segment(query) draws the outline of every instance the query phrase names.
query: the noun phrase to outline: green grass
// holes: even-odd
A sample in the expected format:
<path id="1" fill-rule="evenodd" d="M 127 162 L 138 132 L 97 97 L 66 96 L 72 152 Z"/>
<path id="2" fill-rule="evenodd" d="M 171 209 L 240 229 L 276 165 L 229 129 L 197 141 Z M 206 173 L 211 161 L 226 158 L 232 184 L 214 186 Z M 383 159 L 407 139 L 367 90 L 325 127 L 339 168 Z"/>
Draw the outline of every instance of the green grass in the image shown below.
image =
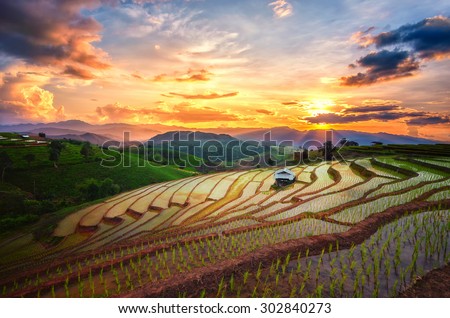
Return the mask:
<path id="1" fill-rule="evenodd" d="M 172 165 L 182 167 L 186 170 L 191 171 L 196 171 L 196 167 L 199 167 L 204 164 L 204 160 L 196 156 L 190 154 L 169 149 L 161 149 L 161 147 L 154 147 L 148 149 L 147 155 L 142 148 L 136 149 L 138 148 L 131 148 L 131 152 L 135 154 L 139 154 L 140 158 L 149 160 L 158 164 L 167 165 Z"/>
<path id="2" fill-rule="evenodd" d="M 121 165 L 114 167 L 103 167 L 99 161 L 89 162 L 83 162 L 84 159 L 79 159 L 72 151 L 63 157 L 62 153 L 58 169 L 46 165 L 36 168 L 7 171 L 5 181 L 14 185 L 28 192 L 33 193 L 40 194 L 46 197 L 72 197 L 77 195 L 78 191 L 76 185 L 89 178 L 94 178 L 98 180 L 102 180 L 106 178 L 110 178 L 121 187 L 122 191 L 136 188 L 153 183 L 160 182 L 192 176 L 192 172 L 182 170 L 174 166 L 158 166 L 147 164 L 135 154 L 130 154 L 131 158 L 130 167 L 125 167 Z"/>
<path id="3" fill-rule="evenodd" d="M 0 136 L 8 138 L 18 138 L 21 136 L 15 133 L 7 132 L 2 132 L 1 131 Z"/>
<path id="4" fill-rule="evenodd" d="M 0 151 L 5 151 L 13 161 L 13 169 L 27 169 L 41 167 L 53 167 L 53 163 L 49 159 L 49 149 L 47 145 L 42 146 L 34 146 L 11 148 L 0 148 Z M 81 146 L 79 145 L 63 142 L 65 147 L 61 153 L 59 165 L 68 165 L 82 163 L 86 161 L 80 153 Z M 28 154 L 35 154 L 35 160 L 29 164 L 23 157 Z M 97 147 L 93 145 L 94 157 L 101 157 L 101 150 Z"/>

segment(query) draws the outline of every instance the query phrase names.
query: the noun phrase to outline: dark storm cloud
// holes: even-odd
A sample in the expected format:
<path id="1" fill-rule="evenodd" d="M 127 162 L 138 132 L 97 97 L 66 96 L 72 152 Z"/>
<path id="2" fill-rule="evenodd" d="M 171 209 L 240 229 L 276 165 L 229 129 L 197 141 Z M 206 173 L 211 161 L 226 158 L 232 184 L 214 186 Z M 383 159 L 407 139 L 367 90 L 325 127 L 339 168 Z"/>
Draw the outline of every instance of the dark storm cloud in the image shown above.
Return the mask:
<path id="1" fill-rule="evenodd" d="M 377 82 L 381 82 L 404 77 L 412 76 L 414 72 L 419 69 L 419 63 L 412 58 L 407 51 L 393 51 L 384 50 L 377 52 L 373 52 L 359 59 L 356 63 L 360 66 L 366 68 L 366 72 L 341 78 L 341 84 L 347 86 L 354 86 L 369 85 Z"/>
<path id="2" fill-rule="evenodd" d="M 336 113 L 323 113 L 316 116 L 304 117 L 302 119 L 310 123 L 314 123 L 343 124 L 373 120 L 383 122 L 395 120 L 405 119 L 408 125 L 413 125 L 409 123 L 420 122 L 439 123 L 435 117 L 439 117 L 439 115 L 427 112 L 404 108 L 397 105 L 377 105 L 373 106 L 354 106 L 346 108 Z M 433 122 L 434 119 L 437 122 Z"/>
<path id="3" fill-rule="evenodd" d="M 381 113 L 357 114 L 351 114 L 347 115 L 340 113 L 328 113 L 318 114 L 317 116 L 309 117 L 302 118 L 310 123 L 315 123 L 342 124 L 356 122 L 367 121 L 371 120 L 384 121 L 388 121 L 402 118 L 408 116 L 407 114 L 401 113 L 379 112 Z"/>
<path id="4" fill-rule="evenodd" d="M 401 108 L 400 106 L 396 105 L 376 105 L 374 106 L 358 106 L 350 108 L 345 109 L 341 112 L 346 113 L 361 113 L 374 112 L 387 111 L 400 110 Z"/>
<path id="5" fill-rule="evenodd" d="M 440 116 L 436 115 L 436 116 L 423 117 L 415 118 L 408 120 L 407 119 L 407 124 L 413 126 L 420 126 L 436 124 L 441 124 L 450 123 L 450 117 L 448 116 Z"/>
<path id="6" fill-rule="evenodd" d="M 427 18 L 415 24 L 411 24 L 405 25 L 393 31 L 385 32 L 373 37 L 372 41 L 378 48 L 395 45 L 405 44 L 411 46 L 413 52 L 417 54 L 419 58 L 428 59 L 438 58 L 439 56 L 449 54 L 450 52 L 450 18 L 448 17 L 439 16 L 437 17 Z"/>
<path id="7" fill-rule="evenodd" d="M 94 47 L 91 43 L 100 40 L 101 25 L 94 18 L 84 16 L 79 12 L 84 8 L 93 8 L 99 5 L 104 1 L 94 0 L 71 1 L 43 0 L 30 1 L 24 0 L 0 1 L 0 51 L 8 56 L 24 60 L 29 64 L 58 66 L 72 64 L 79 64 L 98 69 L 103 69 L 109 66 L 104 60 L 106 53 Z"/>
<path id="8" fill-rule="evenodd" d="M 363 47 L 374 45 L 383 51 L 373 52 L 361 58 L 354 64 L 350 64 L 351 68 L 358 66 L 364 68 L 365 72 L 359 72 L 354 75 L 346 76 L 341 78 L 341 85 L 346 86 L 359 86 L 372 84 L 415 75 L 424 61 L 443 58 L 448 58 L 450 55 L 450 17 L 438 16 L 425 19 L 417 23 L 405 25 L 391 31 L 372 36 L 368 35 L 367 32 L 358 32 L 352 36 L 359 43 L 364 43 Z M 388 51 L 386 47 L 394 47 Z"/>

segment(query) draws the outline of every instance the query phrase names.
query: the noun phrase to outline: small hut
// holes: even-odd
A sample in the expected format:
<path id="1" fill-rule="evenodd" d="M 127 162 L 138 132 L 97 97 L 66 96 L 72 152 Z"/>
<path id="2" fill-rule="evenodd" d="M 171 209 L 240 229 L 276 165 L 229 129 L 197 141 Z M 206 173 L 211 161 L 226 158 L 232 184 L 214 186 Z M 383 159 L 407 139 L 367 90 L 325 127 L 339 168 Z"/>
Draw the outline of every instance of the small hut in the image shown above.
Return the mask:
<path id="1" fill-rule="evenodd" d="M 275 181 L 277 186 L 285 186 L 294 183 L 296 179 L 296 175 L 292 171 L 287 168 L 285 168 L 283 169 L 277 170 L 274 175 Z"/>

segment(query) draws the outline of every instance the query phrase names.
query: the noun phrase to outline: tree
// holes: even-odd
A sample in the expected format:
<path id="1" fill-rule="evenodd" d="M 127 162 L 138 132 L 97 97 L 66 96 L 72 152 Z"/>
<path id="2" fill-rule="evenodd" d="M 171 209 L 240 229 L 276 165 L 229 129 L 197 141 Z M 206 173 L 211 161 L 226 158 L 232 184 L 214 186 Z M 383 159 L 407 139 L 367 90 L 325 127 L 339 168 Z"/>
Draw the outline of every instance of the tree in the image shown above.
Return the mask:
<path id="1" fill-rule="evenodd" d="M 53 140 L 49 145 L 49 160 L 54 162 L 53 163 L 55 168 L 58 168 L 57 163 L 59 160 L 61 152 L 64 148 L 64 146 L 60 141 L 56 140 Z"/>
<path id="2" fill-rule="evenodd" d="M 100 181 L 94 178 L 90 178 L 83 181 L 83 182 L 77 185 L 77 189 L 80 191 L 81 197 L 85 200 L 89 201 L 93 200 L 107 196 L 116 194 L 120 192 L 120 186 L 114 183 L 112 179 L 107 178 L 102 181 Z"/>
<path id="3" fill-rule="evenodd" d="M 81 148 L 80 153 L 84 157 L 86 161 L 92 156 L 94 152 L 92 147 L 90 143 L 91 142 L 85 142 Z"/>
<path id="4" fill-rule="evenodd" d="M 99 181 L 94 178 L 88 178 L 90 179 L 85 179 L 82 183 L 78 184 L 77 187 L 81 194 L 83 198 L 84 199 L 89 201 L 92 200 L 97 199 L 99 195 L 99 187 L 100 189 Z"/>
<path id="5" fill-rule="evenodd" d="M 29 153 L 25 155 L 24 154 L 23 158 L 26 162 L 27 160 L 28 165 L 30 166 L 32 162 L 36 160 L 35 154 L 31 153 Z"/>
<path id="6" fill-rule="evenodd" d="M 112 179 L 108 178 L 106 178 L 100 183 L 99 192 L 99 197 L 105 197 L 107 196 L 116 194 L 120 192 L 120 186 L 114 183 Z"/>
<path id="7" fill-rule="evenodd" d="M 0 167 L 2 171 L 2 178 L 1 176 L 2 184 L 4 181 L 5 170 L 13 166 L 13 161 L 5 151 L 4 151 L 0 153 Z"/>

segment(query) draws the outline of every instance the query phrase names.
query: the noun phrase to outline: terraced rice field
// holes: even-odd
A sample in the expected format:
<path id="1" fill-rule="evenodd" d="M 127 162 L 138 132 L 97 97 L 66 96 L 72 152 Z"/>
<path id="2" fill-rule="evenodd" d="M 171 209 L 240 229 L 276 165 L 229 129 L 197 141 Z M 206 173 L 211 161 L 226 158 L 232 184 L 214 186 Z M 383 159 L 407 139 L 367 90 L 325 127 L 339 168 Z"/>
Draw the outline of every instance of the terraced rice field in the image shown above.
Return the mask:
<path id="1" fill-rule="evenodd" d="M 384 157 L 353 160 L 347 163 L 331 162 L 291 168 L 297 176 L 296 183 L 280 189 L 273 187 L 273 169 L 260 169 L 210 174 L 157 184 L 124 193 L 71 214 L 55 226 L 53 243 L 45 245 L 35 240 L 31 234 L 18 235 L 0 243 L 0 287 L 3 297 L 100 297 L 121 296 L 178 297 L 182 296 L 267 297 L 305 297 L 309 296 L 354 297 L 396 296 L 414 282 L 416 276 L 423 275 L 434 268 L 449 264 L 450 174 L 447 161 L 435 158 L 413 159 Z"/>

